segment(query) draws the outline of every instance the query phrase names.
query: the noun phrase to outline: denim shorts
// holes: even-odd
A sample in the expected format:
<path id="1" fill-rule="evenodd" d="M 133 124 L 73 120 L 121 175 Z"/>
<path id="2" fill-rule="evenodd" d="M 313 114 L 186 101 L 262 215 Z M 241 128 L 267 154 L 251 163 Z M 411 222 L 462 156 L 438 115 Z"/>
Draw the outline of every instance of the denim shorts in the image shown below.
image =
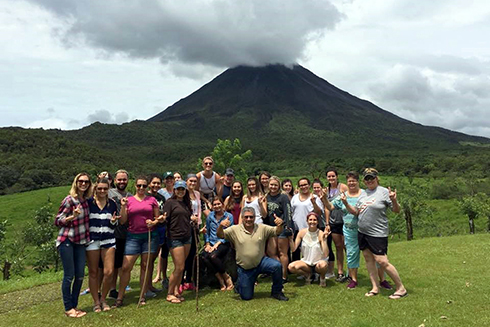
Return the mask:
<path id="1" fill-rule="evenodd" d="M 105 246 L 101 246 L 101 241 L 99 240 L 96 240 L 89 242 L 87 248 L 86 246 L 86 251 L 90 251 L 104 249 L 113 248 L 117 247 L 116 246 L 115 242 L 113 245 Z"/>
<path id="2" fill-rule="evenodd" d="M 293 234 L 292 230 L 288 228 L 283 228 L 285 229 L 281 232 L 282 233 L 278 235 L 278 238 L 283 239 L 290 237 L 288 236 L 293 236 Z"/>
<path id="3" fill-rule="evenodd" d="M 141 234 L 133 234 L 128 232 L 125 246 L 125 250 L 124 255 L 136 255 L 146 253 L 148 253 L 148 240 L 147 233 Z M 159 239 L 157 231 L 151 233 L 151 237 L 150 252 L 155 253 L 159 250 Z"/>
<path id="4" fill-rule="evenodd" d="M 172 240 L 167 238 L 167 245 L 170 249 L 183 246 L 186 244 L 191 244 L 192 240 L 192 237 L 187 238 L 189 239 L 176 239 Z"/>

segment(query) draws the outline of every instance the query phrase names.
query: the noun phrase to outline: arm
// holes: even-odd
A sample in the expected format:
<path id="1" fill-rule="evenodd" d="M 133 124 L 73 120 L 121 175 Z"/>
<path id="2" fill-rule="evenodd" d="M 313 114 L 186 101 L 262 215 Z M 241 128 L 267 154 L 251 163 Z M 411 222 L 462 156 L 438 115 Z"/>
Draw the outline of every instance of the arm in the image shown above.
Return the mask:
<path id="1" fill-rule="evenodd" d="M 331 202 L 329 201 L 327 196 L 325 192 L 323 192 L 322 197 L 321 195 L 320 199 L 324 205 L 327 210 L 328 208 L 328 211 L 331 211 L 335 209 L 335 208 Z M 326 215 L 326 212 L 325 213 Z"/>
<path id="2" fill-rule="evenodd" d="M 224 219 L 219 225 L 217 231 L 217 236 L 222 239 L 226 239 L 225 238 L 224 228 L 226 228 L 230 226 L 230 221 L 228 219 Z"/>
<path id="3" fill-rule="evenodd" d="M 222 196 L 223 188 L 223 183 L 221 179 L 221 176 L 217 173 L 215 173 L 215 177 L 216 191 L 217 195 L 221 197 Z"/>
<path id="4" fill-rule="evenodd" d="M 303 229 L 301 230 L 300 230 L 296 237 L 294 244 L 291 247 L 291 252 L 292 252 L 296 251 L 300 244 L 302 240 L 303 236 L 304 236 L 307 229 Z"/>
<path id="5" fill-rule="evenodd" d="M 322 210 L 320 206 L 319 207 L 316 201 L 315 195 L 313 194 L 311 194 L 311 200 L 313 207 L 314 212 L 318 214 L 319 215 L 323 214 L 322 213 Z"/>
<path id="6" fill-rule="evenodd" d="M 278 235 L 282 233 L 284 229 L 283 222 L 284 224 L 283 220 L 278 217 L 274 214 L 275 219 L 274 222 L 276 226 L 276 235 Z"/>
<path id="7" fill-rule="evenodd" d="M 356 216 L 359 214 L 359 209 L 356 207 L 351 206 L 347 201 L 347 198 L 345 192 L 343 192 L 342 194 L 341 192 L 340 198 L 343 203 L 345 206 L 347 211 L 352 214 Z"/>
<path id="8" fill-rule="evenodd" d="M 243 196 L 243 197 L 240 204 L 240 208 L 243 209 L 245 204 L 245 196 Z M 239 218 L 239 219 L 238 223 L 241 224 L 242 224 L 242 211 L 240 211 Z"/>
<path id="9" fill-rule="evenodd" d="M 329 251 L 328 246 L 326 240 L 328 234 L 321 231 L 319 233 L 319 239 L 320 245 L 324 254 L 325 254 L 325 257 L 328 257 L 329 255 Z"/>
<path id="10" fill-rule="evenodd" d="M 200 191 L 200 186 L 201 172 L 199 172 L 196 174 L 197 180 L 197 184 L 196 182 L 195 190 Z"/>
<path id="11" fill-rule="evenodd" d="M 125 197 L 121 199 L 120 214 L 121 215 L 120 222 L 121 224 L 125 224 L 127 222 L 128 218 L 127 205 L 128 201 L 127 197 Z"/>
<path id="12" fill-rule="evenodd" d="M 392 203 L 392 211 L 395 213 L 399 213 L 401 209 L 399 204 L 397 201 L 397 193 L 395 188 L 392 192 L 391 187 L 388 187 L 389 195 L 389 197 Z"/>
<path id="13" fill-rule="evenodd" d="M 62 202 L 58 211 L 54 224 L 59 227 L 63 227 L 71 225 L 71 221 L 75 219 L 78 214 L 80 213 L 80 208 L 77 206 L 74 210 L 73 208 L 73 204 L 70 197 L 66 197 Z"/>
<path id="14" fill-rule="evenodd" d="M 260 196 L 259 197 L 259 205 L 260 215 L 263 217 L 267 217 L 268 214 L 267 209 L 267 197 L 264 195 Z"/>

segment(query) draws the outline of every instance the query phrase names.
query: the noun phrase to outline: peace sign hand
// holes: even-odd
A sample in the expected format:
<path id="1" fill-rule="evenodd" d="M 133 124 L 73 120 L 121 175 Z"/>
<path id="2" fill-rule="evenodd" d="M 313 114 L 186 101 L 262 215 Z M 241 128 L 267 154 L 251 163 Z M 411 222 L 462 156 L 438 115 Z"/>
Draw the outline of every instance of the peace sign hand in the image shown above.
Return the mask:
<path id="1" fill-rule="evenodd" d="M 391 187 L 388 187 L 389 195 L 390 200 L 393 202 L 397 200 L 397 193 L 395 188 L 392 192 Z"/>
<path id="2" fill-rule="evenodd" d="M 121 218 L 121 216 L 117 216 L 116 213 L 114 213 L 111 219 L 111 223 L 115 223 L 117 221 Z"/>
<path id="3" fill-rule="evenodd" d="M 341 201 L 344 203 L 348 202 L 347 201 L 347 197 L 345 192 L 341 192 L 340 197 Z"/>
<path id="4" fill-rule="evenodd" d="M 121 205 L 122 206 L 126 206 L 128 202 L 128 198 L 127 197 L 123 197 L 123 199 L 122 197 L 120 201 Z"/>

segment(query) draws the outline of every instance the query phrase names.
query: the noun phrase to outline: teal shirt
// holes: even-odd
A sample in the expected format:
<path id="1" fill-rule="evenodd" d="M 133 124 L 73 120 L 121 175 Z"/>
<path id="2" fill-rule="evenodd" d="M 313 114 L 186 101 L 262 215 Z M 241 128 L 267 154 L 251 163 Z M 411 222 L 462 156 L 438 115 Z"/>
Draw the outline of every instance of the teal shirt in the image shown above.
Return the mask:
<path id="1" fill-rule="evenodd" d="M 357 229 L 358 227 L 358 217 L 354 215 L 349 212 L 348 211 L 340 198 L 341 197 L 337 197 L 332 201 L 332 205 L 336 208 L 342 211 L 343 215 L 343 219 L 344 225 L 345 227 L 350 228 Z M 347 201 L 351 206 L 355 207 L 357 203 L 358 199 L 358 197 L 349 197 L 346 192 L 347 197 Z"/>

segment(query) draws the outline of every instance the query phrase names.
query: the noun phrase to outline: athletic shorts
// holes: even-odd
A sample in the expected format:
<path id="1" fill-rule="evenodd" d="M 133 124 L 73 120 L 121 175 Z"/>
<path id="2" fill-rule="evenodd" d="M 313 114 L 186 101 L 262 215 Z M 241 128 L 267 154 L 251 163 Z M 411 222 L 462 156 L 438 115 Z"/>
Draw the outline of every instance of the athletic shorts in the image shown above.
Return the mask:
<path id="1" fill-rule="evenodd" d="M 330 224 L 330 229 L 332 234 L 338 234 L 343 235 L 343 224 Z"/>
<path id="2" fill-rule="evenodd" d="M 364 234 L 360 232 L 358 234 L 358 241 L 360 250 L 369 249 L 373 254 L 378 255 L 386 255 L 388 250 L 388 237 L 375 237 Z"/>
<path id="3" fill-rule="evenodd" d="M 116 238 L 116 248 L 115 255 L 114 268 L 117 269 L 121 268 L 123 263 L 124 253 L 125 249 L 126 239 L 120 238 Z"/>

